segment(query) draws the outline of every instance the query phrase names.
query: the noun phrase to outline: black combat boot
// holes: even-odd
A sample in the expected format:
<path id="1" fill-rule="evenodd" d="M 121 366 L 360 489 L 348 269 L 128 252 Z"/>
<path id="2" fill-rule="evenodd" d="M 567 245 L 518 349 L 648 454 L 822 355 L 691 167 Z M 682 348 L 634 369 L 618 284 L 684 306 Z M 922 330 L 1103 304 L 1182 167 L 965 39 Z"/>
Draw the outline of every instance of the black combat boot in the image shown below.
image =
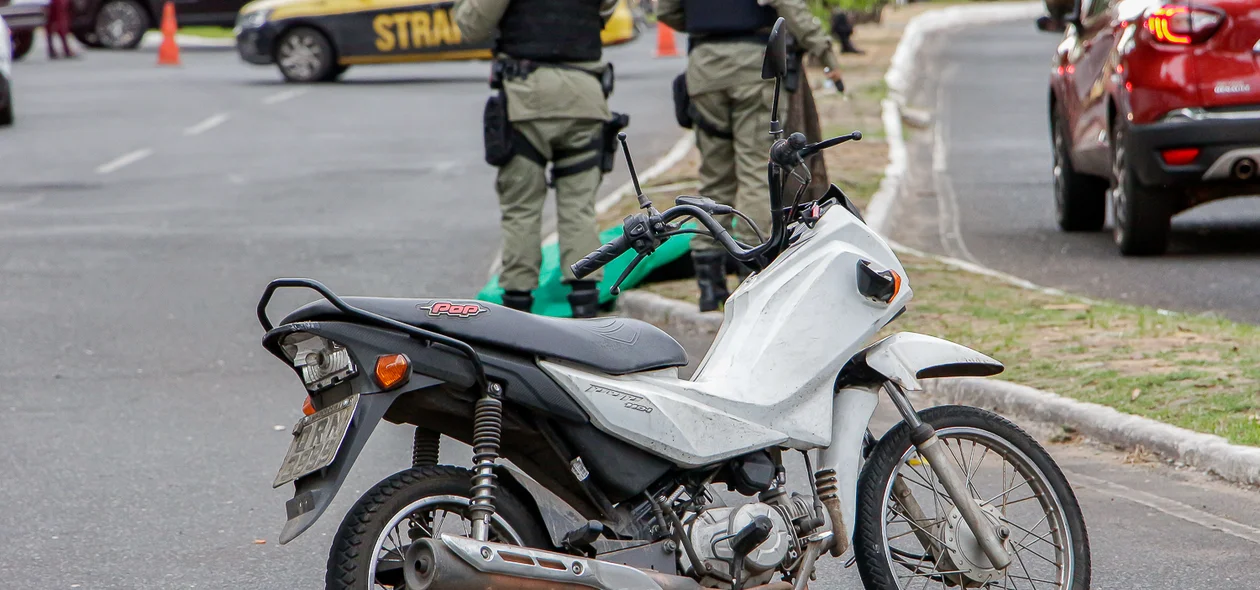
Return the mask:
<path id="1" fill-rule="evenodd" d="M 833 16 L 832 25 L 832 33 L 840 43 L 842 53 L 863 54 L 866 53 L 853 45 L 851 38 L 854 28 L 850 22 L 847 15 L 843 12 L 838 12 Z"/>
<path id="2" fill-rule="evenodd" d="M 715 311 L 726 300 L 729 295 L 726 282 L 726 252 L 721 250 L 692 251 L 692 260 L 700 293 L 699 304 L 700 311 Z"/>
<path id="3" fill-rule="evenodd" d="M 599 306 L 599 293 L 596 281 L 584 280 L 576 280 L 569 282 L 572 291 L 567 297 L 574 318 L 592 318 L 598 316 Z"/>
<path id="4" fill-rule="evenodd" d="M 531 312 L 533 301 L 532 293 L 529 291 L 509 290 L 504 292 L 503 299 L 503 305 L 509 308 L 526 312 Z"/>

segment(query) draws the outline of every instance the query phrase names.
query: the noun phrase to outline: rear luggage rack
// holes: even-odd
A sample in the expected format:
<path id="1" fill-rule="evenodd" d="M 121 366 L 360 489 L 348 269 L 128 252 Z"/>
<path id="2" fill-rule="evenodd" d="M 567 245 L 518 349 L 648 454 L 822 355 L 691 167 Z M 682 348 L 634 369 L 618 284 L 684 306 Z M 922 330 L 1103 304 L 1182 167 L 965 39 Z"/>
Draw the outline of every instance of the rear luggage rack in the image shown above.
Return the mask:
<path id="1" fill-rule="evenodd" d="M 283 288 L 304 288 L 312 290 L 319 294 L 339 311 L 366 324 L 400 331 L 411 337 L 445 345 L 455 349 L 468 358 L 473 365 L 478 386 L 482 392 L 489 391 L 489 384 L 482 361 L 474 348 L 465 342 L 445 335 L 409 325 L 353 306 L 347 303 L 320 282 L 311 279 L 295 278 L 281 278 L 270 281 L 260 300 L 257 309 L 257 316 L 264 330 L 270 333 L 275 327 L 268 318 L 266 309 L 276 291 Z"/>

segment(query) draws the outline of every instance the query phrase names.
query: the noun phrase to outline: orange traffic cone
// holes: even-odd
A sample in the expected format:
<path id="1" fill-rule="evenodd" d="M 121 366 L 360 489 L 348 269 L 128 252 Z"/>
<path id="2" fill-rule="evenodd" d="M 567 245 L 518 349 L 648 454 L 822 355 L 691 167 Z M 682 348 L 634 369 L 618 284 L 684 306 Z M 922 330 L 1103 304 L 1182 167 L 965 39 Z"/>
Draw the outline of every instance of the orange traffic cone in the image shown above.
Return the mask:
<path id="1" fill-rule="evenodd" d="M 163 37 L 158 53 L 158 65 L 180 65 L 179 48 L 175 39 L 177 27 L 174 2 L 167 0 L 164 5 L 161 26 L 161 30 Z"/>
<path id="2" fill-rule="evenodd" d="M 666 25 L 658 21 L 657 26 L 657 47 L 655 56 L 659 58 L 664 57 L 678 57 L 679 55 L 676 45 L 674 31 Z"/>

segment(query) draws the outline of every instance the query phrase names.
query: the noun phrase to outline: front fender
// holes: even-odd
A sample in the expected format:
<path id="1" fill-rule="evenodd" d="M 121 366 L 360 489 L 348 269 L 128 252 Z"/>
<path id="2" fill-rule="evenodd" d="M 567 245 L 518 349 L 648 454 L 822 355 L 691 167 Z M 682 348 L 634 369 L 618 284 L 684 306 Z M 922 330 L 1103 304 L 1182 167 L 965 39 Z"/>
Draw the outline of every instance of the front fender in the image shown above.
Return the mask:
<path id="1" fill-rule="evenodd" d="M 864 350 L 857 356 L 871 369 L 906 390 L 916 391 L 923 389 L 918 379 L 950 377 L 981 377 L 995 375 L 1005 370 L 1002 363 L 970 348 L 945 340 L 917 333 L 903 332 L 887 337 Z"/>
<path id="2" fill-rule="evenodd" d="M 295 493 L 293 498 L 286 502 L 287 521 L 281 532 L 279 542 L 283 545 L 300 535 L 316 522 L 332 501 L 350 471 L 352 466 L 378 424 L 397 398 L 404 394 L 442 384 L 441 380 L 424 375 L 414 374 L 405 389 L 397 391 L 362 394 L 340 449 L 332 464 L 322 470 L 299 479 L 295 483 Z"/>

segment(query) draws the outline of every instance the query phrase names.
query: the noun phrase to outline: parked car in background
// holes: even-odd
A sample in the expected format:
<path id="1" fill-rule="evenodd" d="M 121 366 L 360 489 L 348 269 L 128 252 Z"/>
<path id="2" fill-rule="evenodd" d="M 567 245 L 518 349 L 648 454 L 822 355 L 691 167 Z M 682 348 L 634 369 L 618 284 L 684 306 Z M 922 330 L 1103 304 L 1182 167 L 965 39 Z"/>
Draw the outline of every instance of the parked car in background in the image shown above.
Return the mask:
<path id="1" fill-rule="evenodd" d="M 454 0 L 359 0 L 353 4 L 315 0 L 257 0 L 242 7 L 235 29 L 238 51 L 245 62 L 261 65 L 276 64 L 288 82 L 314 82 L 335 80 L 352 65 L 480 59 L 491 59 L 491 43 L 469 43 L 463 40 L 450 14 Z M 642 18 L 636 16 L 626 0 L 621 0 L 602 31 L 603 44 L 610 45 L 630 41 L 639 35 Z"/>
<path id="2" fill-rule="evenodd" d="M 1257 0 L 1198 0 L 1188 3 L 1141 0 L 1077 0 L 1077 10 L 1062 22 L 1043 16 L 1038 22 L 1039 29 L 1067 31 L 1053 58 L 1049 103 L 1054 153 L 1054 182 L 1058 223 L 1064 231 L 1097 231 L 1103 227 L 1109 198 L 1114 219 L 1114 237 L 1122 255 L 1157 255 L 1166 251 L 1172 215 L 1207 202 L 1235 196 L 1260 194 L 1260 4 Z"/>
<path id="3" fill-rule="evenodd" d="M 10 126 L 14 121 L 13 110 L 11 57 L 12 53 L 11 33 L 3 17 L 0 17 L 0 126 Z"/>
<path id="4" fill-rule="evenodd" d="M 0 18 L 4 19 L 10 31 L 8 37 L 11 42 L 13 60 L 21 59 L 32 47 L 35 29 L 45 25 L 48 0 L 0 0 Z"/>
<path id="5" fill-rule="evenodd" d="M 132 49 L 139 45 L 145 32 L 159 26 L 164 0 L 72 0 L 74 16 L 71 27 L 76 39 L 90 47 L 117 49 Z M 238 12 L 247 0 L 180 0 L 175 3 L 179 26 L 207 26 L 232 27 Z"/>

